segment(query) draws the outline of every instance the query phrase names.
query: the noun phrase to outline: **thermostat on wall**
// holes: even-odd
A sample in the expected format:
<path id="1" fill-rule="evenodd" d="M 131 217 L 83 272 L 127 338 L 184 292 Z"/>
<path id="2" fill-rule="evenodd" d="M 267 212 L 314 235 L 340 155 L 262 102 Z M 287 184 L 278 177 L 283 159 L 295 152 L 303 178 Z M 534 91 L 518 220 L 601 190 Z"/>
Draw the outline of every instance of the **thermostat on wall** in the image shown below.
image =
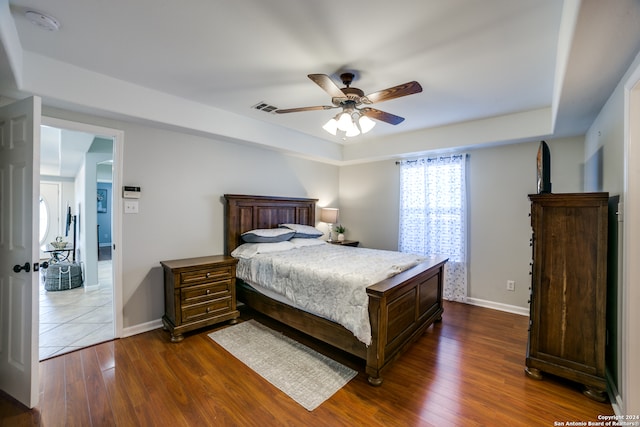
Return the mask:
<path id="1" fill-rule="evenodd" d="M 123 198 L 128 199 L 139 199 L 140 197 L 141 191 L 140 187 L 130 186 L 124 186 L 123 189 Z"/>

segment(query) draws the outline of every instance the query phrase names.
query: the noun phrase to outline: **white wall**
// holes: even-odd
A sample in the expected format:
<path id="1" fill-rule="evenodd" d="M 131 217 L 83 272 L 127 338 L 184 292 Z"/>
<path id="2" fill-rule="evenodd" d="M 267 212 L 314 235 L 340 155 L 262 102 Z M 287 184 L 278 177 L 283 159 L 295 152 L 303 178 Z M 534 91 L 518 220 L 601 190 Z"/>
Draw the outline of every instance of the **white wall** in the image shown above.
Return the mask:
<path id="1" fill-rule="evenodd" d="M 83 219 L 84 213 L 86 209 L 85 204 L 86 190 L 86 178 L 87 172 L 86 167 L 86 163 L 83 163 L 77 173 L 74 182 L 74 196 L 75 204 L 71 206 L 72 215 L 76 215 L 76 248 L 75 246 L 76 259 L 78 262 L 83 261 L 86 257 L 84 253 L 85 251 L 85 243 L 81 236 L 86 236 L 86 223 Z"/>
<path id="2" fill-rule="evenodd" d="M 470 247 L 469 295 L 472 299 L 519 307 L 526 311 L 529 296 L 531 249 L 529 245 L 531 234 L 528 194 L 536 192 L 536 156 L 540 141 L 493 147 L 468 151 L 470 155 L 468 179 L 469 191 Z M 348 166 L 340 168 L 340 221 L 347 229 L 346 238 L 361 241 L 361 246 L 383 249 L 397 250 L 398 229 L 399 167 L 391 160 L 372 163 Z M 583 162 L 583 138 L 568 138 L 547 141 L 550 147 L 552 168 L 551 177 L 554 192 L 582 192 Z M 516 292 L 506 291 L 506 280 L 516 280 Z"/>
<path id="3" fill-rule="evenodd" d="M 111 151 L 106 153 L 102 152 L 94 152 L 90 150 L 85 156 L 84 171 L 84 182 L 82 198 L 84 202 L 81 206 L 79 215 L 80 223 L 82 229 L 78 236 L 83 249 L 80 259 L 84 264 L 84 272 L 85 286 L 88 288 L 99 285 L 98 280 L 98 275 L 97 224 L 97 174 L 98 164 L 102 162 L 113 158 Z"/>

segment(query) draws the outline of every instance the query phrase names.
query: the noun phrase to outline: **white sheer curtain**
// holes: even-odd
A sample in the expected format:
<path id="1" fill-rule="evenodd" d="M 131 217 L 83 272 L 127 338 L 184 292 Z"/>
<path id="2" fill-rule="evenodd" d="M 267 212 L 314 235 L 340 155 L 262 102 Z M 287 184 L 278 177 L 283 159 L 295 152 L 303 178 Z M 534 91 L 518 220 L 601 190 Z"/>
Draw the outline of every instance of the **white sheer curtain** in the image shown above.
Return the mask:
<path id="1" fill-rule="evenodd" d="M 400 163 L 400 204 L 399 251 L 430 256 L 441 255 L 446 256 L 450 259 L 445 266 L 443 297 L 449 300 L 464 301 L 467 295 L 467 239 L 466 172 L 467 154 L 453 156 L 404 161 Z"/>

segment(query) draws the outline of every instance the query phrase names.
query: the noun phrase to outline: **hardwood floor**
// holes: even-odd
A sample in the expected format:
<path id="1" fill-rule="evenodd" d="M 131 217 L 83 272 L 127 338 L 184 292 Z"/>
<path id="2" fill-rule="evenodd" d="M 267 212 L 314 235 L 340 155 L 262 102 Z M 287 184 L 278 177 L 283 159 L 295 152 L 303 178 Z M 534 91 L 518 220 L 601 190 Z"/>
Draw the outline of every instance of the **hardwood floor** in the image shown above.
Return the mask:
<path id="1" fill-rule="evenodd" d="M 341 426 L 553 426 L 554 422 L 581 421 L 598 421 L 598 415 L 613 414 L 611 406 L 593 401 L 582 394 L 580 386 L 557 378 L 546 378 L 541 382 L 524 376 L 527 326 L 527 317 L 456 303 L 445 303 L 444 321 L 431 327 L 385 374 L 382 387 L 369 386 L 359 360 L 313 342 L 247 310 L 243 310 L 242 319 L 254 318 L 297 339 L 359 371 L 359 375 L 313 412 L 307 411 L 233 357 L 206 336 L 209 332 L 225 325 L 187 334 L 181 344 L 170 343 L 168 333 L 160 329 L 119 340 L 101 344 L 41 362 L 40 404 L 36 409 L 29 411 L 6 396 L 0 396 L 0 426 L 40 425 L 45 426 L 163 426 L 266 426 L 270 425 Z"/>

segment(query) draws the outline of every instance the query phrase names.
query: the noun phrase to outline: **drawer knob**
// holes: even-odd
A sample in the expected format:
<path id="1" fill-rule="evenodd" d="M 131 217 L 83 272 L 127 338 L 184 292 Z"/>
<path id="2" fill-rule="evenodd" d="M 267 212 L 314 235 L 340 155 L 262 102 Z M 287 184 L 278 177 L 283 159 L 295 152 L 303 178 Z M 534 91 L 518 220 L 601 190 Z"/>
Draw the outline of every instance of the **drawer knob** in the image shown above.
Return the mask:
<path id="1" fill-rule="evenodd" d="M 207 289 L 206 292 L 207 295 L 210 294 L 210 289 Z"/>
<path id="2" fill-rule="evenodd" d="M 211 273 L 209 272 L 207 272 L 206 275 L 207 278 L 209 278 Z"/>
<path id="3" fill-rule="evenodd" d="M 208 314 L 209 313 L 211 312 L 211 308 L 209 307 L 208 306 L 206 310 Z"/>

